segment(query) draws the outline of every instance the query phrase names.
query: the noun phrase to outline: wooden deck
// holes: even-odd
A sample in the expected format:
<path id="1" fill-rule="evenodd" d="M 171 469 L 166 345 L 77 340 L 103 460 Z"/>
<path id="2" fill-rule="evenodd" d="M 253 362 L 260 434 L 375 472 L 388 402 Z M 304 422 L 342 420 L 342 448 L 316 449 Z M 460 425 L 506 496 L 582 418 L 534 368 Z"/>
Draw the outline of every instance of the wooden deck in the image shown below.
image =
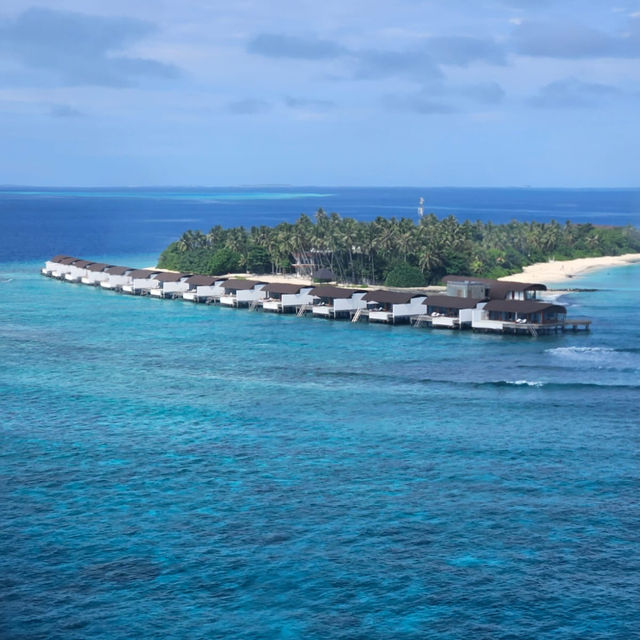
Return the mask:
<path id="1" fill-rule="evenodd" d="M 526 323 L 504 322 L 502 333 L 527 334 L 534 336 L 567 331 L 568 330 L 577 331 L 579 330 L 590 331 L 591 319 L 584 317 L 578 318 L 568 318 L 562 321 L 545 323 Z"/>

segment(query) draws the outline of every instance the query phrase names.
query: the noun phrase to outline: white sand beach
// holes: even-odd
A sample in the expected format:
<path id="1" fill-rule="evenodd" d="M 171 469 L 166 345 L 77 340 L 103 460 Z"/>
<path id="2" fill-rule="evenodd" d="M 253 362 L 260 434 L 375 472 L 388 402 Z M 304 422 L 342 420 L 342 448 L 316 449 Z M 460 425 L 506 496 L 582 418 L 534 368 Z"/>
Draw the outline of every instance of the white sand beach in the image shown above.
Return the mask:
<path id="1" fill-rule="evenodd" d="M 640 262 L 640 253 L 617 256 L 607 256 L 560 261 L 552 261 L 534 264 L 524 267 L 523 272 L 500 278 L 500 280 L 518 282 L 560 283 L 569 280 L 574 277 L 584 275 L 592 271 L 604 268 L 623 266 Z"/>

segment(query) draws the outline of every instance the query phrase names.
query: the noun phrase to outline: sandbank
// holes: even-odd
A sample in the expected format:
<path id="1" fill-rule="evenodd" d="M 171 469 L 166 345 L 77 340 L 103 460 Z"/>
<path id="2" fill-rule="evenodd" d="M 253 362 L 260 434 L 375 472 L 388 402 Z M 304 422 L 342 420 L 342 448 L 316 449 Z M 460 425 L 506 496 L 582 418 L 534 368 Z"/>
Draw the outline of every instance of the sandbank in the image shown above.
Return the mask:
<path id="1" fill-rule="evenodd" d="M 558 283 L 567 281 L 574 277 L 581 276 L 596 270 L 611 267 L 625 266 L 636 263 L 640 263 L 640 253 L 617 256 L 607 256 L 537 263 L 524 267 L 523 272 L 499 278 L 504 281 L 523 282 Z"/>

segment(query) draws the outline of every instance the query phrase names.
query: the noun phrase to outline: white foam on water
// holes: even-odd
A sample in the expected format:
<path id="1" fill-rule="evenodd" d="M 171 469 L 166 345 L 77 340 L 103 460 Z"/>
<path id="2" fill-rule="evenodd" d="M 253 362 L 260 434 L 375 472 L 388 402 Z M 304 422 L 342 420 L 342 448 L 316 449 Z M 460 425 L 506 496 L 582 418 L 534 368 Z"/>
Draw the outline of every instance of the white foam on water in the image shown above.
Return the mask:
<path id="1" fill-rule="evenodd" d="M 515 381 L 507 381 L 507 385 L 508 384 L 519 386 L 524 386 L 537 387 L 539 388 L 544 386 L 544 383 L 539 381 L 517 380 Z"/>
<path id="2" fill-rule="evenodd" d="M 558 347 L 545 350 L 546 353 L 557 359 L 561 359 L 568 364 L 603 369 L 636 369 L 640 368 L 640 356 L 636 353 L 621 351 L 607 347 L 581 347 L 573 346 L 571 347 Z"/>

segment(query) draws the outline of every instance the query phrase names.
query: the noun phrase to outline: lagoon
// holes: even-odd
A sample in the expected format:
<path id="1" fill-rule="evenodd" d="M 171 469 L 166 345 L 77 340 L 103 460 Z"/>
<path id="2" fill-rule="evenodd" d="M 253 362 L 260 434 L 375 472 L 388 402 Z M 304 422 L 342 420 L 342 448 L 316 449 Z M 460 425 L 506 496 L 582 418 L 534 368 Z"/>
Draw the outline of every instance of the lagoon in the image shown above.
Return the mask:
<path id="1" fill-rule="evenodd" d="M 0 606 L 5 637 L 126 638 L 135 637 L 340 638 L 439 637 L 629 638 L 636 632 L 632 615 L 639 582 L 636 492 L 639 480 L 637 407 L 640 396 L 640 266 L 605 269 L 572 281 L 572 286 L 598 290 L 564 297 L 571 310 L 595 319 L 592 334 L 560 334 L 533 339 L 322 321 L 126 296 L 40 277 L 41 262 L 15 249 L 0 265 L 0 397 L 1 401 Z M 57 249 L 142 267 L 153 263 L 154 255 L 107 249 L 84 227 L 75 246 Z"/>

